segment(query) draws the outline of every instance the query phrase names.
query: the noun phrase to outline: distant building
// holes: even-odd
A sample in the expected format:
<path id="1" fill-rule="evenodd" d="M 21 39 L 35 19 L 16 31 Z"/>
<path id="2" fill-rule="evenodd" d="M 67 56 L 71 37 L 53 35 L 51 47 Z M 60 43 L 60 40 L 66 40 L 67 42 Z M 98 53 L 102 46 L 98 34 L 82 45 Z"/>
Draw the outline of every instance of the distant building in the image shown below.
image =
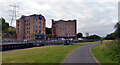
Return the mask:
<path id="1" fill-rule="evenodd" d="M 86 34 L 86 37 L 90 36 L 89 35 L 88 31 Z"/>
<path id="2" fill-rule="evenodd" d="M 63 21 L 65 20 L 54 21 L 52 18 L 52 36 L 58 38 L 71 38 L 75 39 L 76 37 L 77 28 L 76 25 L 76 20 L 71 20 Z"/>
<path id="3" fill-rule="evenodd" d="M 40 13 L 40 15 L 34 14 L 35 15 L 26 16 L 22 15 L 24 16 L 20 16 L 22 17 L 20 18 L 16 21 L 16 26 L 17 40 L 22 40 L 27 39 L 28 40 L 32 39 L 37 40 L 45 39 L 46 32 L 45 31 L 45 20 L 44 15 L 43 17 Z"/>

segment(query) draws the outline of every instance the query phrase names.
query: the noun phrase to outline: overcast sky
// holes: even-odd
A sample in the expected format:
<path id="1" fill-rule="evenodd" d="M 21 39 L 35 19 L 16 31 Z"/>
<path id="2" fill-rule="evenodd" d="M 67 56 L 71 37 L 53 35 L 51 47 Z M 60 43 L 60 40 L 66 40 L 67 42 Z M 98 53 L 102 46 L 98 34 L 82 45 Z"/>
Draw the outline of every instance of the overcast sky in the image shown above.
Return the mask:
<path id="1" fill-rule="evenodd" d="M 33 14 L 41 14 L 45 17 L 46 21 L 46 25 L 47 27 L 51 27 L 51 19 L 58 20 L 62 19 L 65 20 L 71 20 L 76 19 L 77 21 L 77 32 L 82 32 L 84 35 L 87 32 L 91 34 L 96 34 L 102 36 L 102 37 L 107 35 L 106 34 L 110 33 L 114 31 L 114 26 L 115 24 L 118 20 L 118 0 L 48 0 L 50 1 L 46 0 L 0 0 L 0 17 L 2 17 L 6 19 L 6 21 L 10 23 L 11 19 L 11 16 L 8 16 L 12 14 L 12 7 L 8 6 L 11 5 L 17 5 L 17 19 L 21 17 L 21 15 L 25 15 L 27 16 Z M 12 26 L 16 27 L 16 23 L 14 19 Z"/>

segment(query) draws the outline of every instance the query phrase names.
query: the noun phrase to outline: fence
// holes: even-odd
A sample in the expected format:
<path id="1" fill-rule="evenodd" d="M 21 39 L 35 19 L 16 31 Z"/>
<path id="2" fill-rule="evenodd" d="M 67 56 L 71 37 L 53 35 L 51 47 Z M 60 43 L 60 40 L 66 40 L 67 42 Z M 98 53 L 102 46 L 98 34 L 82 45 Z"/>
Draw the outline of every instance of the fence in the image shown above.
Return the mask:
<path id="1" fill-rule="evenodd" d="M 28 48 L 35 47 L 43 46 L 52 45 L 68 45 L 72 43 L 79 43 L 84 42 L 88 42 L 99 41 L 97 40 L 71 40 L 73 41 L 67 40 L 32 40 L 28 41 L 14 41 L 4 42 L 0 45 L 2 45 L 2 51 L 4 51 L 16 49 Z M 69 43 L 65 42 L 68 41 L 69 41 Z"/>

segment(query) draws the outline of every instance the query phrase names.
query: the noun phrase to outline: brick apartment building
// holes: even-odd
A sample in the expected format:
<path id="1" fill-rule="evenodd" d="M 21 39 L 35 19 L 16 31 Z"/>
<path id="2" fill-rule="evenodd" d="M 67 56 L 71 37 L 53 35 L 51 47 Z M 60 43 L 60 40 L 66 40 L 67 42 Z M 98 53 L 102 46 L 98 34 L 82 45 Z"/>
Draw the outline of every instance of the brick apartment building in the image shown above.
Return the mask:
<path id="1" fill-rule="evenodd" d="M 26 16 L 22 15 L 21 18 L 19 18 L 16 22 L 16 26 L 17 40 L 25 40 L 23 39 L 32 40 L 30 39 L 34 40 L 32 39 L 37 40 L 45 39 L 46 32 L 45 31 L 45 20 L 44 15 L 43 17 L 40 13 L 40 15 L 34 14 L 35 15 Z"/>
<path id="2" fill-rule="evenodd" d="M 63 21 L 65 20 L 54 21 L 52 18 L 52 36 L 58 38 L 63 38 L 67 39 L 65 38 L 69 39 L 67 38 L 71 39 L 69 38 L 76 39 L 77 28 L 76 27 L 76 20 L 71 20 Z"/>

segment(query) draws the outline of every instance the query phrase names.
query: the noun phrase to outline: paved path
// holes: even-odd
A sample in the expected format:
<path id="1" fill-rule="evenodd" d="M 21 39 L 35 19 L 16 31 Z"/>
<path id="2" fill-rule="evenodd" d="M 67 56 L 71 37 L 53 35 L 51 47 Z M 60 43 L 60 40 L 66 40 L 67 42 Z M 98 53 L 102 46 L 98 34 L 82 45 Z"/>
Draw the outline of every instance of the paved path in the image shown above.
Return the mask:
<path id="1" fill-rule="evenodd" d="M 89 51 L 90 48 L 100 43 L 95 43 L 97 44 L 89 44 L 85 46 L 82 46 L 77 48 L 69 54 L 68 55 L 65 59 L 63 63 L 96 63 L 96 62 L 91 55 Z"/>

